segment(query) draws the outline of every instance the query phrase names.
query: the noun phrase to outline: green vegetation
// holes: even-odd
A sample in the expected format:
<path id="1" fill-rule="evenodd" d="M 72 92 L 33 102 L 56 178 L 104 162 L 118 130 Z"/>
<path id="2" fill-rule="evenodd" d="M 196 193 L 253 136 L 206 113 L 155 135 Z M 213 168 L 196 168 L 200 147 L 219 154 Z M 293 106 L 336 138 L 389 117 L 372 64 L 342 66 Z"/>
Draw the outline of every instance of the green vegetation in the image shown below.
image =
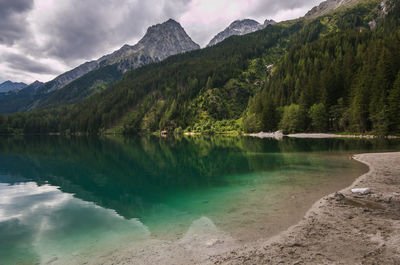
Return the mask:
<path id="1" fill-rule="evenodd" d="M 376 30 L 368 30 L 366 24 L 371 15 L 366 7 L 362 5 L 349 11 L 345 11 L 336 27 L 341 30 L 329 33 L 311 42 L 307 41 L 292 46 L 279 63 L 275 66 L 274 73 L 267 81 L 263 89 L 250 101 L 247 113 L 248 117 L 254 117 L 262 123 L 258 126 L 262 129 L 267 127 L 271 130 L 281 129 L 285 132 L 312 131 L 322 132 L 327 130 L 332 131 L 372 132 L 379 135 L 385 135 L 398 132 L 399 116 L 398 77 L 400 73 L 400 39 L 399 18 L 400 10 L 397 4 L 393 10 L 378 26 Z M 283 114 L 281 122 L 276 122 L 276 114 L 283 106 Z M 326 31 L 322 26 L 315 26 L 313 21 L 311 31 L 318 29 L 321 33 Z M 332 20 L 330 15 L 321 19 L 316 23 Z M 254 131 L 252 126 L 244 130 Z M 270 111 L 275 106 L 276 111 Z M 305 35 L 315 36 L 311 33 Z M 352 21 L 355 23 L 350 27 Z M 302 31 L 306 32 L 307 27 Z"/>
<path id="2" fill-rule="evenodd" d="M 0 127 L 1 133 L 46 133 L 50 132 L 98 134 L 115 127 L 123 128 L 123 133 L 129 134 L 166 130 L 170 132 L 179 127 L 186 129 L 196 127 L 201 129 L 204 124 L 220 121 L 220 125 L 214 124 L 220 128 L 239 118 L 247 106 L 249 96 L 261 88 L 261 83 L 255 84 L 250 83 L 260 74 L 260 65 L 271 64 L 270 58 L 280 57 L 275 55 L 282 52 L 292 34 L 302 28 L 302 22 L 289 26 L 276 26 L 248 35 L 244 38 L 236 36 L 228 39 L 216 46 L 170 57 L 162 62 L 145 66 L 125 74 L 121 81 L 99 93 L 93 95 L 87 99 L 74 105 L 34 111 L 23 114 L 15 114 L 3 117 Z"/>
<path id="3" fill-rule="evenodd" d="M 311 106 L 309 111 L 308 114 L 311 119 L 311 124 L 313 131 L 321 132 L 325 132 L 327 130 L 328 126 L 328 119 L 329 119 L 327 111 L 325 106 L 323 103 L 319 103 L 312 106 Z"/>
<path id="4" fill-rule="evenodd" d="M 56 106 L 60 104 L 69 104 L 78 102 L 96 92 L 102 91 L 109 86 L 114 83 L 122 77 L 122 73 L 118 69 L 116 64 L 112 65 L 106 66 L 90 72 L 81 77 L 62 88 L 62 89 L 52 93 L 48 98 L 42 99 L 41 106 Z"/>
<path id="5" fill-rule="evenodd" d="M 65 90 L 59 102 L 76 102 L 91 92 L 79 90 L 79 82 L 86 82 L 84 87 L 90 87 L 99 92 L 78 103 L 0 117 L 0 133 L 48 133 L 53 132 L 77 134 L 123 133 L 128 134 L 162 131 L 180 134 L 184 132 L 207 133 L 232 133 L 282 130 L 286 133 L 308 131 L 325 132 L 323 131 L 366 133 L 372 132 L 381 135 L 394 134 L 400 132 L 400 48 L 399 5 L 392 4 L 390 13 L 383 18 L 376 1 L 366 1 L 347 9 L 343 9 L 310 21 L 298 20 L 270 26 L 263 30 L 243 36 L 234 36 L 212 47 L 170 57 L 162 62 L 148 65 L 126 73 L 121 80 L 108 88 L 103 89 L 116 80 L 118 72 L 108 68 L 101 82 L 97 81 L 98 74 L 89 75 Z M 368 24 L 372 20 L 377 21 L 377 27 L 371 31 Z M 53 97 L 50 102 L 58 102 Z"/>
<path id="6" fill-rule="evenodd" d="M 285 134 L 290 133 L 292 133 L 301 132 L 305 130 L 306 118 L 306 111 L 302 106 L 294 104 L 289 105 L 291 106 L 285 106 L 283 110 L 282 118 L 280 122 L 279 126 Z"/>

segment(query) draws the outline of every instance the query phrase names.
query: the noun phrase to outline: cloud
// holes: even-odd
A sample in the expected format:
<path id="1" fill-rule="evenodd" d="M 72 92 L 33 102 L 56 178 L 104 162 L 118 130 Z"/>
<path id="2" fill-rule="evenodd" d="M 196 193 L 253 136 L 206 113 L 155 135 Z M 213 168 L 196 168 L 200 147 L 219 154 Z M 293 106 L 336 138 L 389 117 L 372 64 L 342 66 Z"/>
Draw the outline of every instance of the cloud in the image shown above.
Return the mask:
<path id="1" fill-rule="evenodd" d="M 17 40 L 24 38 L 27 33 L 27 28 L 26 13 L 32 9 L 33 5 L 33 0 L 14 0 L 10 1 L 4 0 L 0 0 L 0 43 L 11 45 Z"/>
<path id="2" fill-rule="evenodd" d="M 47 5 L 51 10 L 52 13 L 41 19 L 41 12 L 34 12 L 32 16 L 38 23 L 37 30 L 43 34 L 41 43 L 37 43 L 38 51 L 45 54 L 50 57 L 55 57 L 66 62 L 68 64 L 74 64 L 77 60 L 97 58 L 109 52 L 122 46 L 127 43 L 134 44 L 143 36 L 148 26 L 157 23 L 162 22 L 170 17 L 174 16 L 181 11 L 187 1 L 182 0 L 168 1 L 149 0 L 145 1 L 123 0 L 119 1 L 101 0 L 71 0 L 59 2 L 55 5 Z"/>
<path id="3" fill-rule="evenodd" d="M 218 33 L 223 30 L 231 23 L 235 20 L 249 18 L 262 23 L 267 19 L 273 19 L 278 22 L 285 20 L 297 18 L 304 15 L 310 9 L 322 0 L 285 0 L 281 1 L 271 0 L 204 0 L 199 1 L 192 0 L 187 11 L 182 15 L 180 20 L 190 36 L 203 47 Z"/>
<path id="4" fill-rule="evenodd" d="M 263 16 L 276 17 L 278 12 L 294 10 L 300 8 L 309 8 L 313 6 L 317 1 L 313 0 L 305 2 L 300 0 L 294 0 L 276 1 L 268 0 L 266 1 L 257 1 L 257 3 L 251 7 L 249 11 L 249 15 L 254 16 L 261 17 Z M 277 18 L 277 20 L 283 20 L 278 18 Z M 292 19 L 294 18 L 296 17 L 292 17 Z M 303 15 L 305 14 L 300 14 Z"/>
<path id="5" fill-rule="evenodd" d="M 49 65 L 45 64 L 42 63 L 29 58 L 29 57 L 23 55 L 12 53 L 6 53 L 1 57 L 3 61 L 6 61 L 7 63 L 12 69 L 21 71 L 25 71 L 40 74 L 56 74 L 59 72 Z"/>
<path id="6" fill-rule="evenodd" d="M 0 64 L 0 79 L 10 79 L 14 81 L 33 81 L 37 79 L 46 81 L 65 71 L 73 68 L 86 61 L 96 59 L 117 49 L 126 44 L 135 44 L 144 34 L 149 26 L 165 21 L 170 18 L 179 21 L 193 40 L 204 47 L 215 34 L 221 31 L 236 19 L 250 18 L 262 22 L 266 19 L 280 20 L 294 18 L 302 15 L 320 0 L 284 0 L 280 1 L 264 0 L 116 0 L 11 0 L 0 0 L 0 57 L 7 59 Z M 11 47 L 15 57 L 7 53 Z"/>
<path id="7" fill-rule="evenodd" d="M 52 58 L 44 58 L 40 56 L 36 57 L 31 55 L 28 53 L 24 53 L 19 50 L 19 48 L 11 47 L 4 46 L 0 45 L 0 83 L 6 80 L 19 81 L 27 83 L 31 83 L 35 80 L 50 80 L 60 73 L 67 71 L 69 67 Z"/>

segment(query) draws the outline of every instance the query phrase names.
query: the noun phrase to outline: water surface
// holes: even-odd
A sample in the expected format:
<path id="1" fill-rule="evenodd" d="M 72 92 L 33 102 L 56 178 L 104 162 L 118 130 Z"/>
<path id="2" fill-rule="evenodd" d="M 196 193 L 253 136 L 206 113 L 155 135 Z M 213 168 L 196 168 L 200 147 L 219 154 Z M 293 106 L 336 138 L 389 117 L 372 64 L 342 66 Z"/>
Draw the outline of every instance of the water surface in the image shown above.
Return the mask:
<path id="1" fill-rule="evenodd" d="M 191 241 L 188 235 L 204 233 L 195 229 L 201 221 L 214 229 L 213 233 L 223 233 L 236 242 L 252 241 L 274 235 L 300 220 L 310 206 L 321 197 L 349 185 L 358 176 L 367 170 L 365 166 L 350 159 L 351 154 L 369 151 L 393 150 L 399 147 L 399 141 L 348 139 L 288 139 L 278 140 L 241 137 L 195 137 L 171 138 L 147 137 L 127 138 L 117 137 L 97 138 L 52 136 L 48 137 L 3 137 L 0 143 L 0 264 L 62 263 L 93 261 L 127 246 L 131 249 L 139 249 L 145 245 L 186 240 Z"/>

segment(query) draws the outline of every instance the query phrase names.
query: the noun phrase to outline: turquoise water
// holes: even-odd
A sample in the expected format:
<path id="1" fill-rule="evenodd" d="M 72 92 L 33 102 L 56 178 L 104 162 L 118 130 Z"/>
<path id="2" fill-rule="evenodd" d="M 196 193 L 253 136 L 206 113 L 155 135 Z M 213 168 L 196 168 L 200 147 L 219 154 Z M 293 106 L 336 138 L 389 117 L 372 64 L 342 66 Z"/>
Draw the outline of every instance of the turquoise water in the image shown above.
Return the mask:
<path id="1" fill-rule="evenodd" d="M 82 261 L 86 259 L 95 260 L 109 251 L 114 251 L 128 244 L 133 248 L 139 248 L 155 239 L 172 241 L 181 239 L 190 229 L 195 221 L 205 217 L 218 229 L 238 240 L 246 241 L 273 235 L 298 221 L 311 204 L 322 196 L 349 185 L 357 176 L 366 171 L 366 167 L 348 158 L 352 153 L 399 149 L 399 141 L 316 139 L 288 139 L 278 140 L 241 137 L 205 137 L 171 138 L 148 137 L 134 138 L 111 137 L 105 138 L 65 137 L 55 136 L 51 137 L 19 137 L 1 138 L 0 147 L 0 264 L 70 263 L 72 259 Z"/>

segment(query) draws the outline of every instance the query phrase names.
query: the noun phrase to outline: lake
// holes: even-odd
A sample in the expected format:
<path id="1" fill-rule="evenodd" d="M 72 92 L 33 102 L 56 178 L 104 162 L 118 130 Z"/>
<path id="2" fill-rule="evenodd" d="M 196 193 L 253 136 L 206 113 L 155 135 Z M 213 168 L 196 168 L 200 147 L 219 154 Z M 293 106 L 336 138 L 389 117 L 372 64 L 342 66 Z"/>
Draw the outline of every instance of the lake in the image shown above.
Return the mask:
<path id="1" fill-rule="evenodd" d="M 54 264 L 95 263 L 99 261 L 135 253 L 140 263 L 149 252 L 162 258 L 179 246 L 185 249 L 197 249 L 200 253 L 213 254 L 236 245 L 263 239 L 277 234 L 299 221 L 314 202 L 323 196 L 341 189 L 351 184 L 355 178 L 367 171 L 367 167 L 351 159 L 351 154 L 400 149 L 399 140 L 325 139 L 299 139 L 285 138 L 281 140 L 245 137 L 211 136 L 174 137 L 162 138 L 153 136 L 129 138 L 113 137 L 94 138 L 88 137 L 32 136 L 28 137 L 2 137 L 0 143 L 0 264 Z"/>

